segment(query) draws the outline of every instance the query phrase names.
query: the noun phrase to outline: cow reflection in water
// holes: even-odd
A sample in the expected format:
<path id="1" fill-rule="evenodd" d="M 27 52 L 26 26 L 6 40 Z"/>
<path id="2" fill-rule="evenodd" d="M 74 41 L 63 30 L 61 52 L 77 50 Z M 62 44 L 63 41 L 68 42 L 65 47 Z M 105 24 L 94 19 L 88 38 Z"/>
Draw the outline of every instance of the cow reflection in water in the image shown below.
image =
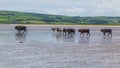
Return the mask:
<path id="1" fill-rule="evenodd" d="M 73 35 L 69 36 L 64 36 L 63 41 L 64 42 L 71 42 L 69 43 L 73 42 L 74 44 L 75 40 L 75 36 Z"/>
<path id="2" fill-rule="evenodd" d="M 89 44 L 89 41 L 90 37 L 88 36 L 82 36 L 78 37 L 78 40 L 79 44 Z"/>
<path id="3" fill-rule="evenodd" d="M 68 35 L 56 34 L 55 37 L 56 35 L 56 39 L 57 41 L 68 42 L 74 42 L 75 40 L 75 36 L 71 34 L 72 35 Z"/>
<path id="4" fill-rule="evenodd" d="M 20 43 L 24 43 L 26 40 L 26 33 L 22 33 L 20 32 L 15 34 L 16 38 L 16 40 Z"/>
<path id="5" fill-rule="evenodd" d="M 101 44 L 107 44 L 112 45 L 112 38 L 110 37 L 104 37 L 106 38 L 101 38 Z"/>

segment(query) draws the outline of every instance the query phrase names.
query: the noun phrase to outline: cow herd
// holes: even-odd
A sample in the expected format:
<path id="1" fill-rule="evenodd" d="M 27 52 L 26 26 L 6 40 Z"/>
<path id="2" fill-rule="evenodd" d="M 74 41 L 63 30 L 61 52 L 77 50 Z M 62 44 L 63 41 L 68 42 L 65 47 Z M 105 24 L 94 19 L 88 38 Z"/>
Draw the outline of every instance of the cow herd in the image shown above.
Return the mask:
<path id="1" fill-rule="evenodd" d="M 50 29 L 59 33 L 61 33 L 65 35 L 75 35 L 75 29 L 71 28 L 52 28 Z M 103 33 L 103 36 L 111 36 L 112 38 L 112 29 L 103 29 L 99 30 Z M 79 34 L 80 32 L 80 36 L 83 35 L 83 37 L 85 33 L 87 36 L 90 36 L 90 29 L 78 29 Z"/>
<path id="2" fill-rule="evenodd" d="M 54 30 L 52 31 L 57 32 L 64 35 L 69 35 L 67 36 L 71 35 L 75 35 L 76 30 L 72 28 L 51 28 L 51 30 Z M 90 29 L 79 29 L 77 30 L 80 34 L 80 36 L 83 35 L 83 37 L 85 33 L 87 36 L 90 36 Z M 102 29 L 100 30 L 103 34 L 103 36 L 112 36 L 112 29 Z M 23 33 L 27 31 L 27 27 L 25 26 L 15 26 L 15 28 L 19 34 L 20 33 L 22 32 Z"/>
<path id="3" fill-rule="evenodd" d="M 57 36 L 59 36 L 63 35 L 69 37 L 73 37 L 75 35 L 76 31 L 80 33 L 80 36 L 84 36 L 84 35 L 88 37 L 90 37 L 90 32 L 91 34 L 90 29 L 77 29 L 77 30 L 73 28 L 52 28 L 50 29 L 56 33 L 57 31 Z M 19 43 L 23 43 L 25 41 L 27 32 L 27 27 L 25 26 L 15 26 L 15 30 L 18 32 L 14 35 L 16 36 L 16 40 L 20 41 L 19 42 Z M 108 36 L 112 37 L 112 29 L 102 29 L 100 30 L 103 34 L 104 39 L 107 35 Z"/>

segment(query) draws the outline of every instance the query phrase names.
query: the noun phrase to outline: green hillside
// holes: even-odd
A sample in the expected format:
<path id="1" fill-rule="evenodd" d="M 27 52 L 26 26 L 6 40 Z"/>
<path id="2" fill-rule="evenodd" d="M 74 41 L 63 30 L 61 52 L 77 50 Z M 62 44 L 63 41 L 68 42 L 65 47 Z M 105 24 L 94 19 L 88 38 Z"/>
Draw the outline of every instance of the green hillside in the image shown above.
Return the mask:
<path id="1" fill-rule="evenodd" d="M 2 11 L 1 9 L 0 14 L 0 23 L 3 24 L 120 24 L 120 17 L 107 17 L 103 16 L 91 17 L 87 17 L 73 16 L 74 17 L 70 16 L 55 15 L 45 14 L 31 13 L 22 12 L 12 11 Z"/>

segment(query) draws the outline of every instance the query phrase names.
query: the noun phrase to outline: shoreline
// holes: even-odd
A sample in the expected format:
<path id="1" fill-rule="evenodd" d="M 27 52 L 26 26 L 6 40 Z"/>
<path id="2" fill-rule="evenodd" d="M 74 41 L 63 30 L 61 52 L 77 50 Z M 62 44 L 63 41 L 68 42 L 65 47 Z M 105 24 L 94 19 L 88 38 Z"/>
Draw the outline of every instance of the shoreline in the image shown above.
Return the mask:
<path id="1" fill-rule="evenodd" d="M 75 25 L 77 24 L 73 25 L 68 25 L 56 24 L 0 24 L 0 26 L 15 26 L 19 25 L 24 26 L 76 26 L 87 27 L 85 26 L 90 27 L 120 27 L 120 25 L 95 25 L 97 24 L 93 25 Z"/>

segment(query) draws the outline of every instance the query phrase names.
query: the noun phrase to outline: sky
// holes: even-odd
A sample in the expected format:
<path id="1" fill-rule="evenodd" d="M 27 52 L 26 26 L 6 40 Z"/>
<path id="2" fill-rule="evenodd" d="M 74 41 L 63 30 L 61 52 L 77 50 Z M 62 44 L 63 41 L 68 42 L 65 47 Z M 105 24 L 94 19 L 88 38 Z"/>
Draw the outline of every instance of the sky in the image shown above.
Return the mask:
<path id="1" fill-rule="evenodd" d="M 29 12 L 35 13 L 50 14 L 60 15 L 73 16 L 120 16 L 120 0 L 0 0 L 0 10 L 7 10 L 14 11 Z"/>

